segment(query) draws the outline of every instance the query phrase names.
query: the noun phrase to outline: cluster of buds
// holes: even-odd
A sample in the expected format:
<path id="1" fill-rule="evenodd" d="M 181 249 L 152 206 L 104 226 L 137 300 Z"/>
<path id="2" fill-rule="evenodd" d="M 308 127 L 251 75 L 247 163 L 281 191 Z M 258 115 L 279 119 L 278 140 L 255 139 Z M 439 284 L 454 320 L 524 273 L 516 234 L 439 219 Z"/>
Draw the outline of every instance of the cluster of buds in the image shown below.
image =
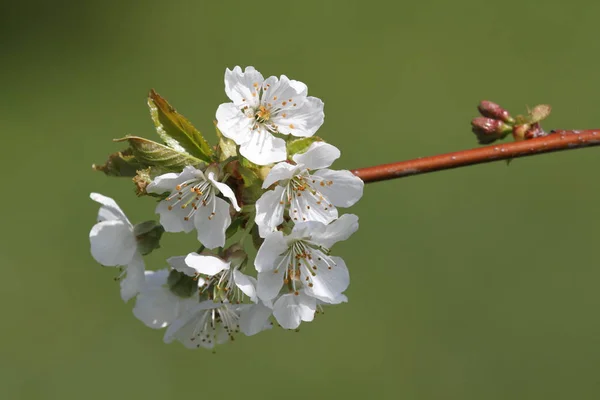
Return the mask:
<path id="1" fill-rule="evenodd" d="M 514 118 L 509 113 L 509 112 L 497 104 L 489 101 L 481 101 L 478 106 L 478 110 L 481 116 L 474 118 L 471 122 L 473 132 L 477 137 L 479 144 L 490 144 L 497 140 L 503 139 L 511 133 L 515 141 L 525 140 L 547 135 L 540 125 L 540 121 L 548 117 L 552 108 L 548 105 L 538 105 L 528 112 L 527 116 L 520 115 Z"/>
<path id="2" fill-rule="evenodd" d="M 150 328 L 165 329 L 164 342 L 179 341 L 189 348 L 210 348 L 233 339 L 238 332 L 251 336 L 271 327 L 274 321 L 284 329 L 297 329 L 302 321 L 311 321 L 324 306 L 346 302 L 345 290 L 349 287 L 349 272 L 343 259 L 330 254 L 334 243 L 348 239 L 358 228 L 358 217 L 352 214 L 338 215 L 338 207 L 352 207 L 362 196 L 364 183 L 349 171 L 328 169 L 340 155 L 340 150 L 314 135 L 324 121 L 323 101 L 307 95 L 307 85 L 283 76 L 265 78 L 252 67 L 236 67 L 225 72 L 225 91 L 231 102 L 221 104 L 216 111 L 218 145 L 211 147 L 197 129 L 155 92 L 151 91 L 148 100 L 151 116 L 162 144 L 135 135 L 116 140 L 127 142 L 129 147 L 110 156 L 105 165 L 93 167 L 107 175 L 132 178 L 138 195 L 157 200 L 156 210 L 161 222 L 147 221 L 134 226 L 112 198 L 92 192 L 91 199 L 101 204 L 97 220 L 90 233 L 91 254 L 101 265 L 120 267 L 121 298 L 126 302 L 135 297 L 134 315 Z M 158 248 L 164 233 L 195 232 L 199 244 L 185 254 L 165 259 L 166 268 L 149 270 L 143 257 Z"/>

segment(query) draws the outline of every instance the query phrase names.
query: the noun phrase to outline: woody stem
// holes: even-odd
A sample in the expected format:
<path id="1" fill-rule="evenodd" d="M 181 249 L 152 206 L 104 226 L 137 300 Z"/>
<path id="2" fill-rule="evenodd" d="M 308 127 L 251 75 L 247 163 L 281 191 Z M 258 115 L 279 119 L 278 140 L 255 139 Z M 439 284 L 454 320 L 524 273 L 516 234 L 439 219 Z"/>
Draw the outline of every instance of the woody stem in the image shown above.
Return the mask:
<path id="1" fill-rule="evenodd" d="M 527 140 L 488 146 L 397 162 L 352 170 L 353 173 L 367 183 L 399 178 L 473 165 L 536 155 L 567 150 L 571 150 L 600 145 L 600 129 L 593 130 L 556 130 L 545 136 Z"/>

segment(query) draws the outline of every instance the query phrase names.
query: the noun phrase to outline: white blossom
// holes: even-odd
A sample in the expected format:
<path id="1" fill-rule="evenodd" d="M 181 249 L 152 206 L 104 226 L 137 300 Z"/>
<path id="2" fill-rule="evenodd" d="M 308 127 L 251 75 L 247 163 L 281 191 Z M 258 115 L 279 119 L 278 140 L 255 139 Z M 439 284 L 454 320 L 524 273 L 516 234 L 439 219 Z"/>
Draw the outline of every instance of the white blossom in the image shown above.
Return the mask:
<path id="1" fill-rule="evenodd" d="M 101 204 L 97 219 L 98 223 L 93 226 L 89 235 L 92 255 L 96 261 L 105 266 L 125 266 L 121 276 L 121 296 L 123 300 L 127 301 L 138 293 L 144 285 L 144 275 L 145 265 L 141 254 L 138 249 L 137 240 L 134 233 L 134 228 L 121 209 L 113 199 L 97 193 L 91 193 L 90 198 Z"/>
<path id="2" fill-rule="evenodd" d="M 170 343 L 175 340 L 179 341 L 188 348 L 195 348 L 202 347 L 211 349 L 217 344 L 222 344 L 232 339 L 234 334 L 239 331 L 239 314 L 241 305 L 218 302 L 211 300 L 205 300 L 195 305 L 183 315 L 174 321 L 168 326 L 164 336 L 165 343 Z"/>
<path id="3" fill-rule="evenodd" d="M 224 136 L 231 139 L 240 146 L 240 154 L 255 164 L 264 165 L 286 160 L 286 144 L 284 140 L 273 136 L 273 134 L 293 135 L 299 137 L 308 137 L 313 135 L 323 123 L 324 118 L 322 101 L 315 97 L 307 96 L 307 88 L 304 83 L 288 79 L 284 74 L 279 78 L 272 76 L 265 80 L 261 74 L 252 67 L 246 67 L 244 71 L 238 65 L 232 70 L 227 69 L 225 73 L 225 92 L 232 102 L 221 104 L 216 112 L 217 126 Z"/>
<path id="4" fill-rule="evenodd" d="M 258 274 L 257 294 L 260 299 L 267 302 L 276 299 L 284 286 L 289 294 L 284 294 L 274 302 L 274 315 L 281 326 L 293 326 L 301 320 L 307 321 L 313 318 L 309 314 L 315 310 L 317 300 L 331 304 L 341 303 L 346 298 L 342 294 L 349 286 L 349 275 L 348 270 L 342 258 L 330 256 L 330 249 L 335 243 L 346 239 L 358 229 L 358 218 L 351 214 L 346 214 L 328 225 L 314 221 L 298 223 L 288 236 L 279 231 L 271 233 L 266 237 L 257 254 L 255 264 Z"/>
<path id="5" fill-rule="evenodd" d="M 218 167 L 211 166 L 204 172 L 191 166 L 186 166 L 180 174 L 168 173 L 157 177 L 147 186 L 146 191 L 150 193 L 161 193 L 170 192 L 170 196 L 158 204 L 156 211 L 160 216 L 160 221 L 166 232 L 189 232 L 196 228 L 198 239 L 203 245 L 210 249 L 225 246 L 225 232 L 231 221 L 228 202 L 216 195 L 221 194 L 227 198 L 236 211 L 240 210 L 235 195 L 230 187 L 223 183 L 218 181 L 219 173 Z"/>
<path id="6" fill-rule="evenodd" d="M 163 338 L 166 343 L 178 340 L 189 348 L 212 348 L 216 345 L 232 340 L 235 334 L 240 331 L 249 336 L 271 327 L 268 320 L 273 311 L 262 303 L 252 304 L 233 303 L 228 300 L 206 300 L 206 294 L 201 290 L 221 285 L 220 290 L 231 288 L 228 281 L 234 282 L 243 292 L 256 302 L 256 279 L 242 274 L 239 270 L 230 268 L 230 263 L 214 256 L 200 255 L 193 253 L 185 257 L 171 257 L 168 262 L 175 269 L 198 280 L 198 286 L 202 288 L 190 297 L 182 298 L 171 292 L 167 284 L 169 270 L 146 271 L 146 283 L 138 295 L 133 312 L 135 316 L 151 328 L 158 329 L 168 327 Z M 186 259 L 191 266 L 182 266 Z M 199 274 L 206 275 L 206 280 L 202 279 Z"/>
<path id="7" fill-rule="evenodd" d="M 156 329 L 164 328 L 188 311 L 199 302 L 197 293 L 189 298 L 183 298 L 176 295 L 170 290 L 167 284 L 169 273 L 169 269 L 164 269 L 157 271 L 145 271 L 145 283 L 142 289 L 136 298 L 136 303 L 133 309 L 133 314 L 140 320 L 149 327 Z"/>
<path id="8" fill-rule="evenodd" d="M 242 273 L 239 269 L 239 259 L 232 255 L 232 262 L 223 260 L 214 256 L 191 253 L 184 259 L 188 269 L 194 270 L 199 278 L 203 280 L 203 284 L 198 285 L 204 290 L 214 290 L 211 294 L 215 298 L 221 296 L 234 303 L 241 303 L 245 294 L 254 304 L 241 304 L 237 309 L 240 318 L 239 327 L 244 334 L 250 336 L 270 327 L 268 320 L 273 310 L 258 299 L 256 291 L 257 282 L 255 278 Z"/>
<path id="9" fill-rule="evenodd" d="M 340 155 L 339 149 L 331 145 L 323 142 L 314 142 L 305 153 L 294 155 L 293 160 L 298 164 L 294 165 L 284 162 L 276 164 L 271 170 L 265 179 L 262 187 L 266 189 L 275 184 L 274 189 L 266 192 L 256 201 L 256 214 L 255 221 L 259 228 L 259 235 L 264 238 L 271 232 L 275 231 L 284 219 L 284 211 L 288 210 L 289 218 L 295 222 L 316 221 L 326 224 L 334 220 L 338 217 L 337 207 L 350 207 L 362 197 L 364 184 L 362 180 L 347 170 L 338 171 L 327 169 Z"/>

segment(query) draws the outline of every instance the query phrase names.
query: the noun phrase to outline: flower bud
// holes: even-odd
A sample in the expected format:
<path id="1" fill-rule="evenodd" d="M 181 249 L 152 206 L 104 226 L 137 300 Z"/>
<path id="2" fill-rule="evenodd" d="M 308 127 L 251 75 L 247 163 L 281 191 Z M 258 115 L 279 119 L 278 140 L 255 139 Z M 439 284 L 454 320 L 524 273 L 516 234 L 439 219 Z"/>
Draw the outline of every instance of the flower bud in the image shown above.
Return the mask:
<path id="1" fill-rule="evenodd" d="M 510 124 L 514 123 L 514 120 L 507 111 L 497 104 L 489 101 L 481 101 L 478 106 L 478 110 L 482 116 L 502 121 L 506 123 Z"/>
<path id="2" fill-rule="evenodd" d="M 512 129 L 510 126 L 499 120 L 482 117 L 477 117 L 472 120 L 472 130 L 477 137 L 480 144 L 488 144 L 505 137 Z"/>
<path id="3" fill-rule="evenodd" d="M 513 137 L 515 141 L 520 141 L 525 140 L 525 136 L 527 132 L 531 127 L 531 125 L 527 124 L 520 124 L 522 125 L 517 125 L 513 127 L 512 132 Z"/>

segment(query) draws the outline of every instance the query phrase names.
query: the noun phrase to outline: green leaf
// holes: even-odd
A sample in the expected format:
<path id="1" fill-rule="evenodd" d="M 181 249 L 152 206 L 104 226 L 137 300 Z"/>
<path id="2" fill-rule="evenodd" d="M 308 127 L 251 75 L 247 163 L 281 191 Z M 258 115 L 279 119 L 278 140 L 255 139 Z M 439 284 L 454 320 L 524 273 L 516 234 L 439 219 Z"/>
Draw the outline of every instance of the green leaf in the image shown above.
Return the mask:
<path id="1" fill-rule="evenodd" d="M 158 228 L 161 228 L 158 230 L 162 230 L 161 235 L 164 230 L 161 225 L 157 222 L 152 220 L 148 221 L 136 224 L 134 227 L 134 236 L 139 237 L 150 233 Z"/>
<path id="2" fill-rule="evenodd" d="M 131 149 L 127 149 L 123 151 L 111 154 L 104 165 L 97 165 L 95 163 L 92 167 L 94 170 L 104 172 L 107 176 L 126 177 L 134 177 L 139 169 L 144 167 L 134 156 Z"/>
<path id="3" fill-rule="evenodd" d="M 158 223 L 154 221 L 146 221 L 134 226 L 134 234 L 136 237 L 138 249 L 142 255 L 148 255 L 154 250 L 160 248 L 160 240 L 165 229 Z"/>
<path id="4" fill-rule="evenodd" d="M 287 144 L 287 152 L 288 158 L 296 154 L 300 154 L 306 152 L 312 143 L 316 142 L 323 141 L 320 137 L 313 136 L 311 137 L 301 138 L 289 141 Z"/>
<path id="5" fill-rule="evenodd" d="M 180 172 L 184 167 L 189 165 L 196 166 L 203 164 L 202 160 L 183 152 L 178 151 L 166 146 L 144 138 L 133 136 L 127 136 L 120 139 L 115 139 L 116 142 L 127 141 L 130 145 L 132 153 L 139 162 L 147 166 L 153 166 L 160 167 L 166 171 L 175 171 Z"/>
<path id="6" fill-rule="evenodd" d="M 539 122 L 545 119 L 550 115 L 551 111 L 551 106 L 549 105 L 545 105 L 541 104 L 543 105 L 538 105 L 533 108 L 529 113 L 530 117 L 530 123 L 534 123 Z"/>
<path id="7" fill-rule="evenodd" d="M 159 135 L 166 145 L 182 153 L 186 152 L 191 155 L 208 163 L 212 161 L 213 154 L 213 150 L 201 134 L 186 118 L 181 115 L 163 98 L 152 89 L 149 94 L 148 103 L 152 119 Z"/>
<path id="8" fill-rule="evenodd" d="M 167 279 L 167 285 L 172 293 L 182 298 L 188 298 L 197 293 L 198 289 L 198 285 L 196 280 L 176 270 L 171 270 Z"/>
<path id="9" fill-rule="evenodd" d="M 219 157 L 219 161 L 223 161 L 229 158 L 237 156 L 237 146 L 234 141 L 223 136 L 219 129 L 215 126 L 217 136 L 219 141 L 218 144 L 220 151 Z"/>
<path id="10" fill-rule="evenodd" d="M 232 222 L 226 231 L 226 238 L 228 239 L 232 237 L 247 221 L 243 218 L 237 216 Z"/>
<path id="11" fill-rule="evenodd" d="M 252 242 L 255 249 L 257 250 L 260 248 L 263 243 L 264 239 L 260 237 L 259 230 L 257 225 L 254 225 L 251 230 Z"/>
<path id="12" fill-rule="evenodd" d="M 248 187 L 253 185 L 257 183 L 260 179 L 258 173 L 258 168 L 261 168 L 244 158 L 241 158 L 240 161 L 238 171 L 242 178 L 244 183 L 244 186 Z"/>
<path id="13" fill-rule="evenodd" d="M 542 104 L 535 106 L 532 110 L 528 110 L 528 115 L 526 116 L 518 115 L 515 119 L 517 124 L 533 124 L 541 121 L 545 119 L 550 115 L 551 111 L 551 106 Z"/>
<path id="14" fill-rule="evenodd" d="M 254 204 L 260 196 L 264 193 L 264 189 L 262 189 L 262 182 L 272 167 L 265 167 L 257 165 L 242 157 L 241 157 L 238 164 L 237 172 L 241 177 L 243 181 L 243 189 L 241 195 L 242 204 Z"/>

